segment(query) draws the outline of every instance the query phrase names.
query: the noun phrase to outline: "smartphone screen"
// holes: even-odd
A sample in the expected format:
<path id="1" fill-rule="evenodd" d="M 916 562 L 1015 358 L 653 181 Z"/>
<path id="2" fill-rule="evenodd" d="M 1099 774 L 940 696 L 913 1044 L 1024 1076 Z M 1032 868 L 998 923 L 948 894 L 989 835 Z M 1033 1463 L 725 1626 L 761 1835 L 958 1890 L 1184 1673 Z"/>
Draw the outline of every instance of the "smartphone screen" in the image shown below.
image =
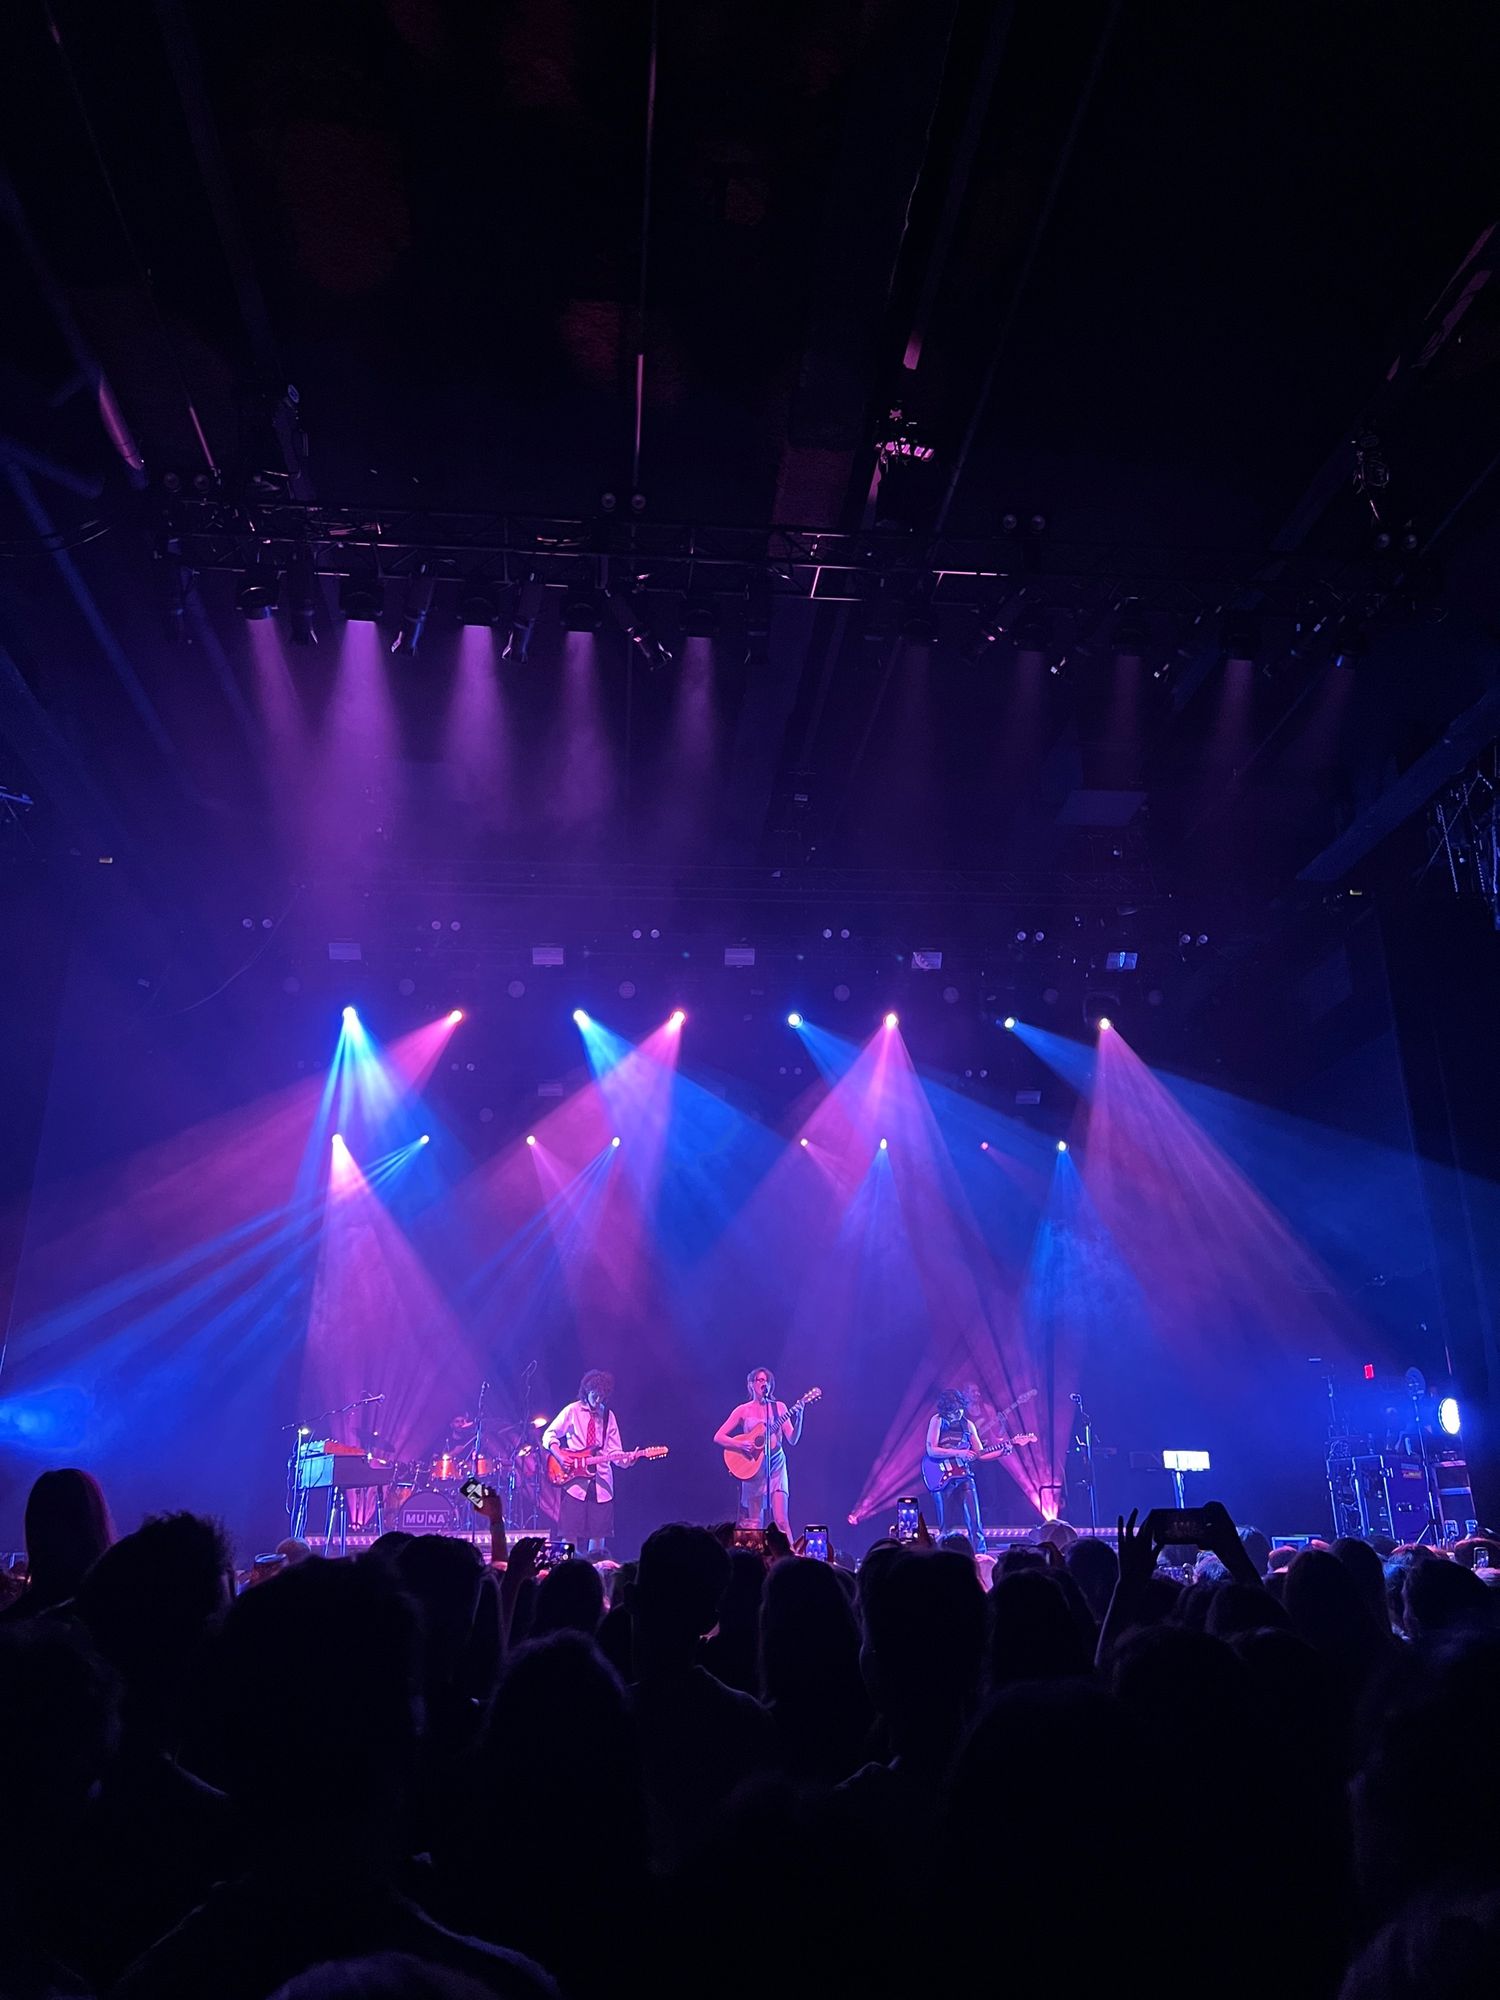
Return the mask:
<path id="1" fill-rule="evenodd" d="M 827 1526 L 809 1524 L 805 1530 L 804 1545 L 804 1552 L 806 1556 L 819 1561 L 827 1562 L 829 1558 L 829 1539 Z"/>
<path id="2" fill-rule="evenodd" d="M 469 1478 L 462 1482 L 460 1489 L 463 1496 L 472 1502 L 476 1502 L 483 1496 L 485 1489 L 483 1483 L 475 1478 Z"/>
<path id="3" fill-rule="evenodd" d="M 1150 1517 L 1158 1546 L 1188 1545 L 1204 1547 L 1211 1534 L 1211 1525 L 1202 1509 L 1155 1509 Z"/>
<path id="4" fill-rule="evenodd" d="M 914 1539 L 918 1533 L 919 1519 L 919 1509 L 917 1500 L 913 1497 L 905 1497 L 897 1500 L 896 1517 L 896 1535 L 898 1540 L 907 1541 Z"/>

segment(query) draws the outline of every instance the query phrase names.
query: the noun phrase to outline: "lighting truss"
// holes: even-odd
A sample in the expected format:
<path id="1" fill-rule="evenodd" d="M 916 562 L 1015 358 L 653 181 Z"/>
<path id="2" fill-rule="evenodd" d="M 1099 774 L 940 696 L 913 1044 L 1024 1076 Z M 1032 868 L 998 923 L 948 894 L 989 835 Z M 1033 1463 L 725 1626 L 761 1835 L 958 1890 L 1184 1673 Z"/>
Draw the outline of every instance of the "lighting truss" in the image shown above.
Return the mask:
<path id="1" fill-rule="evenodd" d="M 1190 616 L 1223 605 L 1264 562 L 1246 551 L 1197 551 L 1118 543 L 1068 543 L 1049 535 L 1041 568 L 1024 563 L 1014 539 L 941 537 L 924 545 L 903 534 L 658 523 L 632 518 L 568 519 L 494 512 L 452 512 L 281 502 L 239 503 L 215 493 L 161 493 L 160 548 L 195 570 L 247 571 L 258 560 L 284 567 L 307 553 L 320 576 L 407 578 L 426 564 L 436 576 L 503 587 L 534 581 L 556 590 L 596 588 L 616 562 L 650 590 L 870 605 L 904 602 L 916 594 L 931 608 L 992 609 L 998 597 L 1025 585 L 1027 603 L 1075 611 L 1096 604 L 1101 616 L 1126 597 L 1154 610 Z M 1308 586 L 1306 578 L 1286 564 L 1282 577 L 1264 587 L 1259 607 L 1291 613 Z"/>
<path id="2" fill-rule="evenodd" d="M 1430 803 L 1427 824 L 1427 855 L 1418 879 L 1437 884 L 1454 896 L 1483 898 L 1495 928 L 1500 931 L 1500 744 L 1496 744 Z"/>

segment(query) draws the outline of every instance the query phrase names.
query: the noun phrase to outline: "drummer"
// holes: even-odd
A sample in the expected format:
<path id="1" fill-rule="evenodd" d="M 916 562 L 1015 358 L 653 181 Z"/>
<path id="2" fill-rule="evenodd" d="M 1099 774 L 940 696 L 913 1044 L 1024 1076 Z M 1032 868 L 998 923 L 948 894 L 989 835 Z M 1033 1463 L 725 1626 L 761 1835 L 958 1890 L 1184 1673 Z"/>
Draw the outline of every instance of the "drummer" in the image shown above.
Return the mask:
<path id="1" fill-rule="evenodd" d="M 477 1424 L 473 1414 L 463 1413 L 453 1417 L 450 1421 L 444 1442 L 433 1458 L 431 1476 L 434 1482 L 456 1482 L 473 1475 L 475 1469 L 473 1463 L 477 1438 Z"/>

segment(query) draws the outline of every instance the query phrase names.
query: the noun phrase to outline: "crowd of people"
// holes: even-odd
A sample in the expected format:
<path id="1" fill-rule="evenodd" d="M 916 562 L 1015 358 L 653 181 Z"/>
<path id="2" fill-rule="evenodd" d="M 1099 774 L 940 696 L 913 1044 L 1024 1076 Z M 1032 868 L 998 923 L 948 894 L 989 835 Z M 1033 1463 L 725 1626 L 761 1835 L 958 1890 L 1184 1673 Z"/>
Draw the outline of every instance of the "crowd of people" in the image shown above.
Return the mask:
<path id="1" fill-rule="evenodd" d="M 342 1560 L 294 1547 L 246 1581 L 213 1520 L 173 1513 L 116 1539 L 99 1485 L 84 1472 L 58 1469 L 38 1479 L 27 1509 L 28 1570 L 0 1611 L 0 1994 L 11 2000 L 94 1994 L 132 2000 L 430 2000 L 636 1992 L 744 1995 L 1117 1991 L 1189 1983 L 1217 1994 L 1469 1996 L 1500 1991 L 1500 1832 L 1485 1755 L 1500 1676 L 1500 1593 L 1488 1587 L 1484 1547 L 1379 1549 L 1362 1540 L 1283 1550 L 1211 1507 L 1204 1548 L 1161 1548 L 1152 1518 L 1120 1522 L 1118 1542 L 1063 1531 L 980 1558 L 963 1533 L 876 1544 L 857 1565 L 804 1558 L 772 1527 L 760 1547 L 735 1546 L 733 1530 L 666 1524 L 626 1564 L 543 1563 L 535 1540 L 508 1545 L 495 1501 L 483 1499 L 492 1544 L 394 1533 Z"/>

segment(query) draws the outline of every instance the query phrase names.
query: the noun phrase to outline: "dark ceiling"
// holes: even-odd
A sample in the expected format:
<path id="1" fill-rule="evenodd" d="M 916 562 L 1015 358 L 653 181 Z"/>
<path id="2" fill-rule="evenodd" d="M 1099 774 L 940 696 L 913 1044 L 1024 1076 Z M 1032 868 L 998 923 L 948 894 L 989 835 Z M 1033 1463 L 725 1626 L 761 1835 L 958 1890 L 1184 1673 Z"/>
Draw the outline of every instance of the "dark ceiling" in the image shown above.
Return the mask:
<path id="1" fill-rule="evenodd" d="M 639 814 L 573 856 L 654 865 L 1007 869 L 1022 901 L 1044 875 L 1063 903 L 1208 894 L 1279 907 L 1300 875 L 1336 887 L 1495 734 L 1490 467 L 1500 446 L 1490 228 L 1499 150 L 1492 101 L 1500 27 L 1492 7 L 1455 1 L 1422 14 L 1352 5 L 801 0 L 799 4 L 432 0 L 228 7 L 209 0 L 21 1 L 6 12 L 7 308 L 0 427 L 9 443 L 0 598 L 0 787 L 27 791 L 74 846 L 84 825 L 155 866 L 262 872 L 266 766 L 225 748 L 250 727 L 228 556 L 174 560 L 206 508 L 231 549 L 270 529 L 338 568 L 301 506 L 345 506 L 373 525 L 438 507 L 572 517 L 578 546 L 629 560 L 632 535 L 665 524 L 873 531 L 860 602 L 813 604 L 768 562 L 769 635 L 753 587 L 725 612 L 720 807 L 675 850 Z M 1039 706 L 1026 739 L 976 630 L 1028 603 L 1041 614 Z M 433 815 L 391 861 L 513 861 L 515 839 L 480 842 Z M 987 551 L 993 582 L 924 603 L 947 536 Z M 1147 621 L 1130 728 L 1121 734 L 1116 621 L 1133 598 Z M 608 708 L 622 756 L 652 758 L 657 685 Z M 163 637 L 162 586 L 186 574 L 206 623 L 192 648 Z M 929 457 L 871 478 L 893 406 Z M 1228 738 L 1222 660 L 1240 644 L 1251 673 Z M 913 602 L 936 621 L 916 682 L 901 624 Z M 419 733 L 421 686 L 400 697 Z"/>

